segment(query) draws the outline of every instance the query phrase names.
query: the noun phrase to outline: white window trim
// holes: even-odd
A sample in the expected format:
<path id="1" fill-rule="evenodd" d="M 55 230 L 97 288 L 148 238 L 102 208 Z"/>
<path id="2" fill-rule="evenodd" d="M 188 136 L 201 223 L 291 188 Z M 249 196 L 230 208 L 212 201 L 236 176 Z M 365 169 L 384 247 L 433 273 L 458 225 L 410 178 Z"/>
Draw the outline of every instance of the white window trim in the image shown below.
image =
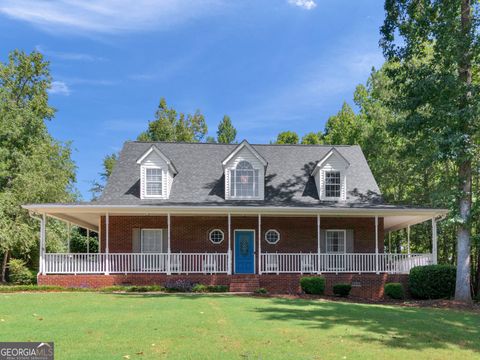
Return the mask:
<path id="1" fill-rule="evenodd" d="M 165 229 L 157 228 L 142 228 L 140 231 L 141 235 L 141 239 L 140 248 L 141 253 L 145 253 L 149 254 L 154 253 L 158 253 L 156 252 L 151 252 L 145 251 L 143 250 L 144 246 L 143 247 L 144 239 L 144 232 L 149 231 L 159 231 L 161 235 L 160 236 L 161 243 L 160 246 L 161 250 L 160 253 L 162 253 L 163 247 L 163 241 L 164 243 L 163 234 L 163 230 Z"/>
<path id="2" fill-rule="evenodd" d="M 268 244 L 273 245 L 277 244 L 280 240 L 280 232 L 278 230 L 274 229 L 270 229 L 265 232 L 265 240 Z M 272 242 L 267 239 L 267 234 L 270 232 L 275 232 L 278 236 L 278 237 L 277 241 L 273 242 Z"/>
<path id="3" fill-rule="evenodd" d="M 343 188 L 344 184 L 343 173 L 341 170 L 329 169 L 331 170 L 322 170 L 323 174 L 323 189 L 324 199 L 328 201 L 329 200 L 343 200 L 342 193 Z M 327 196 L 326 188 L 327 184 L 326 179 L 326 173 L 337 172 L 340 174 L 340 189 L 339 196 L 337 197 L 331 197 Z"/>
<path id="4" fill-rule="evenodd" d="M 347 253 L 346 244 L 346 229 L 327 229 L 325 235 L 325 247 L 326 253 L 333 254 L 343 254 Z M 335 232 L 342 232 L 343 234 L 344 246 L 343 247 L 344 252 L 338 252 L 329 251 L 328 240 L 328 233 L 332 233 Z"/>
<path id="5" fill-rule="evenodd" d="M 142 164 L 141 176 L 146 178 L 142 179 L 142 184 L 140 185 L 144 186 L 144 188 L 142 192 L 143 194 L 143 198 L 145 199 L 166 198 L 165 190 L 164 187 L 164 183 L 166 176 L 165 172 L 163 171 L 162 167 L 158 166 L 148 165 L 149 166 L 143 165 Z M 160 169 L 162 174 L 162 178 L 161 183 L 162 194 L 160 195 L 148 195 L 147 192 L 147 169 Z"/>
<path id="6" fill-rule="evenodd" d="M 221 244 L 225 239 L 225 235 L 223 230 L 217 228 L 209 231 L 208 237 L 212 244 L 217 245 Z M 219 242 L 214 242 L 211 237 L 211 234 L 215 231 L 219 231 L 222 235 L 222 240 Z"/>
<path id="7" fill-rule="evenodd" d="M 230 169 L 229 172 L 230 179 L 230 183 L 233 183 L 234 191 L 234 195 L 230 195 L 230 199 L 244 200 L 253 199 L 257 200 L 258 199 L 262 199 L 261 194 L 260 183 L 262 182 L 260 181 L 261 175 L 261 169 L 257 167 L 254 167 L 252 163 L 246 160 L 240 160 L 239 163 L 242 161 L 246 161 L 252 166 L 254 183 L 253 192 L 255 195 L 255 190 L 258 190 L 258 196 L 253 195 L 251 196 L 240 196 L 236 195 L 237 190 L 236 187 L 237 183 L 236 182 L 236 172 L 237 170 L 235 165 L 235 167 Z M 258 171 L 258 177 L 259 178 L 255 179 L 255 172 Z M 234 175 L 232 179 L 232 177 L 232 170 Z M 227 190 L 230 192 L 230 189 Z"/>

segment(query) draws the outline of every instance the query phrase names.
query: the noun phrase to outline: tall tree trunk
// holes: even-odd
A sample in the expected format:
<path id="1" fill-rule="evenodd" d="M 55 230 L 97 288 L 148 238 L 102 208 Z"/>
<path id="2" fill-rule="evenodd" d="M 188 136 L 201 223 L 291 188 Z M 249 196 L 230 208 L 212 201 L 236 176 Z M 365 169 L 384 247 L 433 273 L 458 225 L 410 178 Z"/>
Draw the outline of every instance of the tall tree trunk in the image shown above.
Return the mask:
<path id="1" fill-rule="evenodd" d="M 471 163 L 467 161 L 459 167 L 459 177 L 461 181 L 461 186 L 462 196 L 459 203 L 461 223 L 458 228 L 457 233 L 457 267 L 456 278 L 455 299 L 459 301 L 471 302 L 471 251 L 470 228 L 470 222 L 469 222 L 471 207 Z"/>
<path id="2" fill-rule="evenodd" d="M 6 271 L 8 262 L 9 252 L 7 249 L 4 253 L 2 264 L 1 281 L 2 283 L 6 282 Z"/>
<path id="3" fill-rule="evenodd" d="M 464 152 L 464 158 L 461 162 L 459 168 L 459 178 L 460 184 L 459 189 L 461 193 L 459 201 L 459 213 L 461 221 L 457 231 L 457 274 L 455 293 L 455 299 L 459 301 L 471 302 L 471 248 L 470 229 L 471 231 L 470 217 L 472 197 L 472 162 L 470 156 Z M 472 7 L 471 0 L 461 0 L 461 33 L 459 39 L 459 65 L 458 70 L 460 80 L 464 83 L 466 91 L 463 104 L 465 110 L 469 105 L 471 96 L 470 86 L 472 82 L 472 56 L 471 52 L 472 42 Z M 470 131 L 470 121 L 466 118 L 464 128 L 464 134 L 467 136 L 472 135 Z"/>

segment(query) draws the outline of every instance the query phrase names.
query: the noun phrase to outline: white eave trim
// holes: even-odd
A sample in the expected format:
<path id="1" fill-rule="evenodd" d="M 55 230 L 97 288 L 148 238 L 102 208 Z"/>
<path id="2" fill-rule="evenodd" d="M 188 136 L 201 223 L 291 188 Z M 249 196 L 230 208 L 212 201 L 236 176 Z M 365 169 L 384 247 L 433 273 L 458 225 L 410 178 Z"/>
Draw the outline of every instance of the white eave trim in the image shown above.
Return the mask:
<path id="1" fill-rule="evenodd" d="M 268 163 L 246 140 L 243 140 L 235 149 L 229 156 L 222 161 L 222 166 L 226 166 L 230 160 L 234 158 L 238 153 L 240 151 L 245 147 L 261 162 L 263 166 L 267 166 Z"/>
<path id="2" fill-rule="evenodd" d="M 324 163 L 326 161 L 334 154 L 338 155 L 345 163 L 345 169 L 347 169 L 350 165 L 349 161 L 334 147 L 332 147 L 332 149 L 321 159 L 319 161 L 315 167 L 311 174 L 311 176 L 315 176 L 316 173 L 320 170 Z"/>
<path id="3" fill-rule="evenodd" d="M 30 204 L 21 206 L 30 211 L 41 213 L 48 212 L 60 212 L 71 209 L 71 213 L 99 212 L 138 213 L 149 213 L 147 214 L 173 212 L 221 214 L 228 212 L 233 214 L 237 213 L 260 214 L 266 213 L 287 214 L 310 214 L 341 215 L 364 216 L 389 216 L 414 215 L 434 217 L 439 216 L 444 216 L 449 213 L 447 209 L 422 209 L 386 208 L 330 208 L 308 207 L 285 207 L 267 206 L 263 207 L 257 206 L 224 206 L 220 205 L 210 206 L 180 206 L 175 205 L 161 206 L 131 205 L 80 205 Z"/>
<path id="4" fill-rule="evenodd" d="M 178 172 L 173 164 L 170 159 L 163 154 L 156 146 L 152 145 L 137 161 L 137 164 L 142 164 L 145 159 L 146 158 L 153 152 L 154 152 L 164 160 L 167 164 L 169 168 L 172 172 L 173 174 L 177 174 Z"/>

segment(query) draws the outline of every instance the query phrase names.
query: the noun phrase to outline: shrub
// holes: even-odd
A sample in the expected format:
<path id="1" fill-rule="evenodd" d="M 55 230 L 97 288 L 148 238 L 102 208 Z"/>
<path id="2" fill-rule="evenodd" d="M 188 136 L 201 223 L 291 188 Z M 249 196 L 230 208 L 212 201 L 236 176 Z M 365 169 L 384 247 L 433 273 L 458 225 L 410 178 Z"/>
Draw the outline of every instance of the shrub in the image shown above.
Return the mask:
<path id="1" fill-rule="evenodd" d="M 229 287 L 225 285 L 208 285 L 207 288 L 208 292 L 216 293 L 223 292 L 227 292 L 229 291 Z"/>
<path id="2" fill-rule="evenodd" d="M 194 285 L 191 291 L 193 292 L 204 293 L 209 292 L 213 293 L 226 292 L 229 290 L 229 287 L 225 285 L 211 285 L 198 284 Z"/>
<path id="3" fill-rule="evenodd" d="M 188 280 L 177 279 L 179 280 L 169 280 L 165 282 L 164 287 L 167 291 L 174 292 L 191 292 L 193 288 L 196 284 Z"/>
<path id="4" fill-rule="evenodd" d="M 11 259 L 8 263 L 9 275 L 9 279 L 11 283 L 18 285 L 26 285 L 34 283 L 34 276 L 30 270 L 29 270 L 25 264 L 25 262 L 19 259 Z"/>
<path id="5" fill-rule="evenodd" d="M 384 291 L 385 295 L 392 299 L 403 299 L 405 295 L 403 285 L 400 283 L 386 283 L 384 287 Z"/>
<path id="6" fill-rule="evenodd" d="M 338 283 L 333 286 L 333 293 L 338 296 L 344 297 L 348 297 L 352 287 L 350 284 L 344 283 Z"/>
<path id="7" fill-rule="evenodd" d="M 192 288 L 192 292 L 203 293 L 209 292 L 208 291 L 208 287 L 205 285 L 201 284 L 197 284 Z"/>
<path id="8" fill-rule="evenodd" d="M 259 288 L 255 290 L 254 293 L 257 294 L 261 295 L 265 294 L 268 294 L 268 292 L 266 288 Z"/>
<path id="9" fill-rule="evenodd" d="M 300 280 L 300 284 L 303 291 L 307 294 L 313 294 L 320 295 L 324 293 L 325 285 L 325 279 L 321 277 L 302 277 Z"/>
<path id="10" fill-rule="evenodd" d="M 409 283 L 410 291 L 413 297 L 419 299 L 430 299 L 449 298 L 454 296 L 456 276 L 456 268 L 451 265 L 429 265 L 425 266 L 421 266 L 412 268 L 409 275 Z"/>

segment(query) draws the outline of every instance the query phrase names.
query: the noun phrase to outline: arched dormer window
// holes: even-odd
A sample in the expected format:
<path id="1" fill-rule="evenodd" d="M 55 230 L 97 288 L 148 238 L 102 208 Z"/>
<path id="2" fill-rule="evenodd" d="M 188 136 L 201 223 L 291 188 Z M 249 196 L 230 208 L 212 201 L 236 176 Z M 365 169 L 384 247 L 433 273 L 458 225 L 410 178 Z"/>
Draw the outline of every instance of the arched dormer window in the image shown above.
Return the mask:
<path id="1" fill-rule="evenodd" d="M 231 197 L 236 198 L 251 198 L 258 197 L 259 191 L 259 169 L 254 169 L 250 162 L 243 160 L 236 165 L 235 169 L 231 170 L 230 195 Z"/>

